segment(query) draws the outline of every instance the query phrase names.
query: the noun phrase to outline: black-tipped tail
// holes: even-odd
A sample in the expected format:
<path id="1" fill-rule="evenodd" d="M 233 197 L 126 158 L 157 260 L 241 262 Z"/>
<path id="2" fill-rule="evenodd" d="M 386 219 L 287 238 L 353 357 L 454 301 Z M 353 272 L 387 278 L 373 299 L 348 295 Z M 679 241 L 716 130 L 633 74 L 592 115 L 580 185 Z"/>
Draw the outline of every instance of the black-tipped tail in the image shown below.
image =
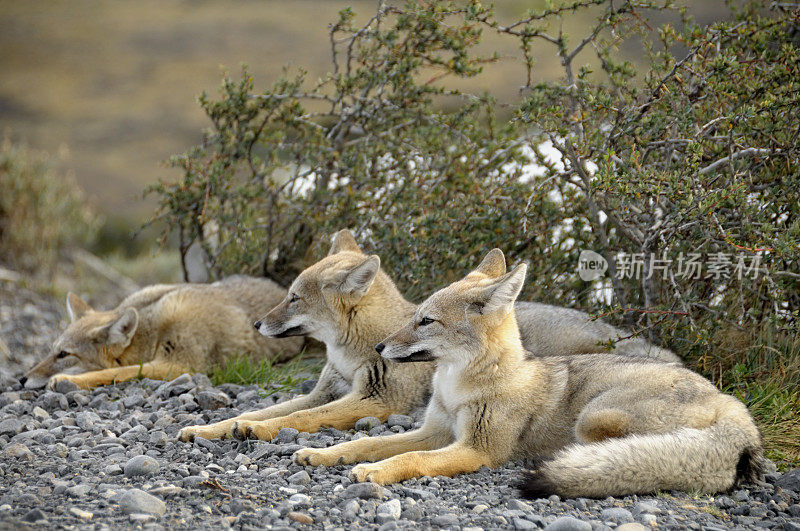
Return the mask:
<path id="1" fill-rule="evenodd" d="M 735 485 L 748 484 L 756 483 L 762 480 L 765 472 L 765 464 L 763 454 L 760 449 L 746 448 L 741 453 L 736 466 L 736 476 Z"/>
<path id="2" fill-rule="evenodd" d="M 521 479 L 516 486 L 521 496 L 530 499 L 535 499 L 546 498 L 556 493 L 557 486 L 546 476 L 541 467 L 544 462 L 540 461 L 537 467 L 530 471 L 524 472 Z"/>

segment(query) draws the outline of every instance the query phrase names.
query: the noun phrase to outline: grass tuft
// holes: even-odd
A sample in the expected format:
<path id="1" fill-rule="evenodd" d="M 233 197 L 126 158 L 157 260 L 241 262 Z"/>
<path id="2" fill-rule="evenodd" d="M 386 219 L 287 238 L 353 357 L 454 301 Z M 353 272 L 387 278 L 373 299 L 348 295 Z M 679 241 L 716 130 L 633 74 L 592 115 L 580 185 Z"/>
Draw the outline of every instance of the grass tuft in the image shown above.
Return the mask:
<path id="1" fill-rule="evenodd" d="M 270 395 L 276 392 L 289 391 L 304 381 L 317 376 L 324 361 L 316 357 L 308 357 L 304 351 L 291 361 L 281 364 L 275 364 L 270 359 L 253 360 L 250 356 L 242 355 L 231 358 L 226 364 L 215 368 L 209 373 L 209 377 L 214 385 L 229 383 L 241 385 L 257 385 L 263 388 Z"/>
<path id="2" fill-rule="evenodd" d="M 720 378 L 724 391 L 735 395 L 745 403 L 753 415 L 761 431 L 766 455 L 776 463 L 780 471 L 800 466 L 800 338 L 790 335 L 782 335 L 765 330 L 751 345 L 744 356 L 738 357 L 739 361 L 722 373 Z"/>

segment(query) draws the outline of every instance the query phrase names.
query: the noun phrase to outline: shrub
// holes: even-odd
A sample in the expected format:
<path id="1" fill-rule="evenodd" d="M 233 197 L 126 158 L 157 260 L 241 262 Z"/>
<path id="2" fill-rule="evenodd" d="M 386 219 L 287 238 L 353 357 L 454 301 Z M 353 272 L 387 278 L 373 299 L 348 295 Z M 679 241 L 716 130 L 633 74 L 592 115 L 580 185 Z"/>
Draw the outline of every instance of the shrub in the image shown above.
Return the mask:
<path id="1" fill-rule="evenodd" d="M 729 20 L 702 27 L 682 16 L 680 25 L 650 25 L 648 15 L 672 8 L 670 3 L 581 0 L 534 9 L 522 21 L 502 22 L 482 4 L 409 1 L 396 5 L 382 4 L 366 24 L 359 26 L 348 8 L 331 27 L 332 70 L 324 79 L 310 83 L 301 71 L 257 92 L 250 72 L 223 80 L 220 98 L 199 97 L 213 125 L 201 145 L 171 160 L 184 173 L 180 182 L 151 187 L 162 203 L 158 215 L 179 233 L 182 252 L 198 240 L 214 276 L 241 271 L 269 276 L 285 284 L 326 249 L 328 234 L 342 227 L 354 228 L 367 250 L 377 252 L 403 291 L 416 301 L 467 271 L 491 247 L 502 247 L 511 261 L 529 260 L 531 273 L 524 297 L 587 309 L 672 347 L 722 387 L 739 392 L 750 404 L 766 396 L 786 404 L 798 395 L 773 393 L 753 365 L 767 349 L 794 364 L 798 353 L 789 338 L 798 333 L 800 233 L 800 104 L 800 55 L 796 28 L 800 12 L 797 4 L 753 2 L 731 12 Z M 501 106 L 488 94 L 464 94 L 457 89 L 459 79 L 480 75 L 482 65 L 499 58 L 476 50 L 486 30 L 518 42 L 525 67 L 519 76 L 525 83 L 518 102 Z M 586 283 L 576 272 L 582 250 L 599 252 L 610 269 L 604 277 Z M 551 53 L 559 55 L 565 72 L 559 81 L 536 80 L 535 57 Z M 587 35 L 569 36 L 561 31 L 563 21 L 579 12 L 596 18 Z M 644 48 L 646 69 L 617 59 L 618 49 L 633 45 Z M 795 414 L 776 432 L 800 434 Z M 685 274 L 690 260 L 704 264 L 699 278 Z M 784 447 L 782 458 L 797 461 L 800 451 Z M 796 370 L 791 384 L 800 384 Z"/>
<path id="2" fill-rule="evenodd" d="M 27 271 L 51 271 L 60 252 L 70 246 L 87 244 L 91 241 L 98 227 L 98 219 L 85 202 L 84 196 L 74 181 L 68 176 L 57 173 L 51 168 L 47 154 L 33 151 L 23 146 L 13 144 L 7 139 L 0 143 L 0 248 L 2 252 L 0 261 L 12 267 Z"/>

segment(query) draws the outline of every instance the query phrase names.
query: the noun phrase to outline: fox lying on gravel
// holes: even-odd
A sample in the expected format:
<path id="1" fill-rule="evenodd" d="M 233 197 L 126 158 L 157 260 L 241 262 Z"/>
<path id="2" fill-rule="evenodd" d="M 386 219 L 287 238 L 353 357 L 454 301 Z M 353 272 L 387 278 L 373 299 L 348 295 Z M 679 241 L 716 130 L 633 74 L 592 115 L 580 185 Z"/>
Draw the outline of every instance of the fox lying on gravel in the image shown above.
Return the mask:
<path id="1" fill-rule="evenodd" d="M 300 464 L 331 465 L 367 461 L 379 462 L 354 466 L 351 473 L 355 480 L 388 484 L 419 476 L 452 475 L 474 471 L 483 466 L 496 467 L 512 459 L 544 457 L 521 486 L 522 494 L 534 498 L 557 494 L 563 497 L 605 497 L 675 489 L 714 492 L 727 490 L 739 481 L 758 479 L 763 458 L 759 432 L 745 406 L 736 398 L 720 393 L 708 380 L 680 366 L 639 358 L 602 354 L 566 357 L 535 357 L 526 352 L 520 339 L 514 303 L 524 283 L 526 264 L 521 264 L 509 273 L 483 266 L 423 302 L 406 325 L 375 347 L 385 360 L 402 368 L 410 361 L 435 360 L 437 367 L 433 382 L 433 393 L 421 429 L 392 436 L 364 438 L 322 449 L 301 449 L 293 457 Z"/>
<path id="2" fill-rule="evenodd" d="M 111 311 L 95 311 L 78 296 L 70 293 L 67 298 L 67 307 L 72 323 L 54 343 L 53 352 L 24 375 L 25 386 L 35 387 L 46 383 L 52 390 L 59 381 L 68 380 L 85 389 L 132 379 L 140 375 L 156 379 L 171 379 L 186 372 L 205 371 L 234 355 L 245 353 L 281 361 L 293 357 L 303 348 L 302 338 L 268 339 L 259 336 L 252 326 L 253 320 L 277 304 L 285 296 L 285 290 L 269 280 L 242 276 L 235 276 L 210 284 L 182 284 L 150 286 L 130 295 Z"/>
<path id="3" fill-rule="evenodd" d="M 402 296 L 394 284 L 381 269 L 379 256 L 363 254 L 349 230 L 336 233 L 328 256 L 302 272 L 293 283 L 286 298 L 255 325 L 263 335 L 274 337 L 284 337 L 304 334 L 327 344 L 327 360 L 316 386 L 310 393 L 271 407 L 205 426 L 190 426 L 181 430 L 179 438 L 185 442 L 195 437 L 218 438 L 231 434 L 237 438 L 272 439 L 282 427 L 290 427 L 311 433 L 323 427 L 350 429 L 361 417 L 372 416 L 385 420 L 392 413 L 406 414 L 426 404 L 431 392 L 432 363 L 405 364 L 388 363 L 375 352 L 375 345 L 413 315 L 416 307 Z M 539 304 L 522 302 L 517 304 L 522 342 L 537 356 L 598 352 L 598 342 L 626 335 L 623 331 L 601 321 L 593 321 L 583 312 Z M 679 359 L 671 352 L 652 345 L 641 339 L 618 342 L 616 352 L 671 361 Z M 505 259 L 502 253 L 491 253 L 480 267 L 498 274 L 505 272 Z"/>

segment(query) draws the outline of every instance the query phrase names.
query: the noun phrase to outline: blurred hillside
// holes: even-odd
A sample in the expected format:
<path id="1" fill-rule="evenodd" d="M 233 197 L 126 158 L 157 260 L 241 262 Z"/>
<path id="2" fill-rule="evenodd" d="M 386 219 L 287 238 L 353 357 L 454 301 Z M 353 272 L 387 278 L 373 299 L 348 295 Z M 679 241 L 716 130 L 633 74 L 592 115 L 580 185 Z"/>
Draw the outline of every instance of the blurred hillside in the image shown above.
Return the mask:
<path id="1" fill-rule="evenodd" d="M 284 66 L 306 68 L 312 80 L 329 70 L 328 23 L 336 18 L 336 11 L 351 5 L 362 19 L 374 12 L 375 2 L 359 0 L 227 1 L 156 1 L 119 2 L 88 0 L 23 2 L 0 0 L 0 133 L 58 155 L 57 169 L 70 171 L 100 212 L 112 220 L 131 226 L 147 218 L 153 205 L 140 199 L 144 185 L 160 178 L 168 180 L 176 175 L 162 165 L 166 158 L 198 142 L 207 123 L 195 100 L 200 91 L 214 92 L 224 71 L 237 71 L 242 63 L 249 64 L 259 86 L 265 86 L 279 76 Z M 517 43 L 487 34 L 484 47 L 501 52 L 502 61 L 488 67 L 483 75 L 459 86 L 465 90 L 488 90 L 502 99 L 514 98 L 524 79 Z M 497 1 L 498 14 L 512 22 L 538 2 Z M 713 21 L 721 11 L 721 2 L 698 2 L 690 8 L 700 21 Z M 544 78 L 557 75 L 556 57 L 537 58 L 537 74 Z M 638 49 L 620 51 L 635 60 Z"/>

